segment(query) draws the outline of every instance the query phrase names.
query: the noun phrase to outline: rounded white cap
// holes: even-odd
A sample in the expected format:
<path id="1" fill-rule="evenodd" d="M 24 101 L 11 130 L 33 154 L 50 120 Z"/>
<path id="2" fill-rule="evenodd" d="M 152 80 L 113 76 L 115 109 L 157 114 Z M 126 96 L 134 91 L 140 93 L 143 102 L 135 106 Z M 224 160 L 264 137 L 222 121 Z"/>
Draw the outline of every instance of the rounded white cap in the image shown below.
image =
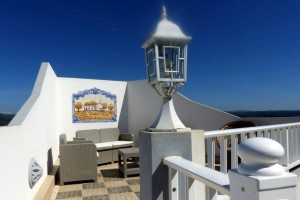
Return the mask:
<path id="1" fill-rule="evenodd" d="M 284 154 L 284 149 L 279 143 L 274 140 L 268 138 L 258 137 L 256 138 L 252 138 L 242 141 L 238 147 L 238 155 L 242 160 L 241 164 L 237 167 L 238 172 L 242 174 L 256 176 L 272 176 L 284 174 L 285 170 L 281 165 L 277 164 L 278 160 L 282 158 Z"/>
<path id="2" fill-rule="evenodd" d="M 186 39 L 188 38 L 181 30 L 178 25 L 175 24 L 171 22 L 167 19 L 167 15 L 165 7 L 163 5 L 162 19 L 157 26 L 157 28 L 153 36 L 154 37 L 171 38 L 175 38 L 179 39 L 180 38 Z"/>
<path id="3" fill-rule="evenodd" d="M 165 40 L 172 39 L 180 41 L 188 41 L 192 38 L 190 37 L 185 35 L 181 30 L 178 25 L 175 24 L 167 19 L 167 15 L 165 7 L 163 7 L 162 18 L 160 22 L 158 24 L 155 32 L 150 39 L 149 39 L 144 43 L 143 48 L 145 48 L 150 43 L 155 40 L 161 40 L 159 39 Z"/>

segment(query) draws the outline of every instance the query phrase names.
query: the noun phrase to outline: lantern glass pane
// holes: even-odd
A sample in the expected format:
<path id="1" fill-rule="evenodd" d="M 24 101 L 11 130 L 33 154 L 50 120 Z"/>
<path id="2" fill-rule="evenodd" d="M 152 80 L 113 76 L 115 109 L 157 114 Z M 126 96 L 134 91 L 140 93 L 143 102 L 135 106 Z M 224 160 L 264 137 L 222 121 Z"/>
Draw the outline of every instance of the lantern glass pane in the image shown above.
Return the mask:
<path id="1" fill-rule="evenodd" d="M 165 70 L 164 65 L 164 61 L 163 57 L 162 57 L 158 59 L 159 65 L 159 70 L 160 78 L 166 78 L 166 74 L 164 68 Z"/>
<path id="2" fill-rule="evenodd" d="M 150 47 L 146 49 L 147 68 L 148 74 L 148 81 L 151 82 L 155 80 L 156 80 L 156 76 L 155 61 L 155 57 L 153 48 L 150 48 L 154 46 L 152 44 Z"/>
<path id="3" fill-rule="evenodd" d="M 164 56 L 165 68 L 165 72 L 178 72 L 178 66 L 179 52 L 180 52 L 178 47 L 164 47 Z"/>
<path id="4" fill-rule="evenodd" d="M 184 82 L 185 77 L 184 72 L 185 74 L 184 66 L 185 68 L 184 47 L 183 45 L 182 47 L 176 46 L 159 46 L 158 48 L 159 54 L 158 58 L 159 70 L 159 75 L 160 73 L 159 79 L 163 81 L 178 82 Z"/>
<path id="5" fill-rule="evenodd" d="M 174 73 L 173 75 L 175 79 L 184 79 L 184 59 L 179 59 L 179 71 Z"/>

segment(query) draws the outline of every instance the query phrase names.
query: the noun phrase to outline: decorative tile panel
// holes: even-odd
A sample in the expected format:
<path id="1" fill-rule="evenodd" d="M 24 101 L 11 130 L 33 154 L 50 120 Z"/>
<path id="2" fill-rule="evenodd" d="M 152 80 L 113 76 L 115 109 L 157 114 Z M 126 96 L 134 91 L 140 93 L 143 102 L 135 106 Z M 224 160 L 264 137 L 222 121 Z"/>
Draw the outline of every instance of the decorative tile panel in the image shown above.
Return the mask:
<path id="1" fill-rule="evenodd" d="M 72 95 L 73 117 L 73 123 L 97 122 L 113 122 L 117 121 L 117 99 L 116 95 L 112 94 L 109 92 L 95 88 L 77 92 Z"/>

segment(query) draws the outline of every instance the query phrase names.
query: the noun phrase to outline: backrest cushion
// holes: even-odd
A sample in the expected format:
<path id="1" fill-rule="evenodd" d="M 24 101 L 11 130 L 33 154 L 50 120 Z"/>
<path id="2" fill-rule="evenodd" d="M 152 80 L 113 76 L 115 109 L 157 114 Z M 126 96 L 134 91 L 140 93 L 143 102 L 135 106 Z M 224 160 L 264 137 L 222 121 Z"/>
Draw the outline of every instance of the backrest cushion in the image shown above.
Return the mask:
<path id="1" fill-rule="evenodd" d="M 59 139 L 59 145 L 63 145 L 67 144 L 66 134 L 65 133 L 61 133 L 63 134 L 60 134 Z"/>
<path id="2" fill-rule="evenodd" d="M 91 129 L 87 130 L 80 130 L 76 131 L 76 137 L 86 138 L 84 139 L 89 140 L 95 143 L 99 143 L 101 142 L 100 138 L 99 131 L 98 129 Z"/>
<path id="3" fill-rule="evenodd" d="M 117 128 L 108 128 L 104 129 L 100 129 L 100 134 L 101 142 L 107 142 L 114 141 L 118 141 L 120 133 L 119 129 Z"/>

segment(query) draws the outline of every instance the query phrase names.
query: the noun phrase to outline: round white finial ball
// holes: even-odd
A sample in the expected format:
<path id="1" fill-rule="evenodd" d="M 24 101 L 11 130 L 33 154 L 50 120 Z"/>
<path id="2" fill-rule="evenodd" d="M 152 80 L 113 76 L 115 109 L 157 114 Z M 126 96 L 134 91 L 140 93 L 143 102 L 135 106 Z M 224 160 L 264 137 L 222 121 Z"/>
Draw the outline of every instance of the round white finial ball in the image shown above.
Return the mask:
<path id="1" fill-rule="evenodd" d="M 285 172 L 284 168 L 281 165 L 277 164 L 278 160 L 282 158 L 284 154 L 284 150 L 281 144 L 280 144 L 274 140 L 268 138 L 258 137 L 256 138 L 251 138 L 243 141 L 239 144 L 238 149 L 238 156 L 242 159 L 242 163 L 239 165 L 238 170 L 240 173 L 250 175 L 279 175 Z"/>
<path id="2" fill-rule="evenodd" d="M 283 157 L 284 153 L 284 151 L 283 147 L 279 143 L 274 140 L 268 138 L 258 137 L 256 138 L 252 138 L 242 141 L 238 147 L 238 154 L 241 158 L 241 159 L 246 161 L 247 163 L 260 164 L 264 164 L 268 165 L 277 163 L 279 159 Z"/>

